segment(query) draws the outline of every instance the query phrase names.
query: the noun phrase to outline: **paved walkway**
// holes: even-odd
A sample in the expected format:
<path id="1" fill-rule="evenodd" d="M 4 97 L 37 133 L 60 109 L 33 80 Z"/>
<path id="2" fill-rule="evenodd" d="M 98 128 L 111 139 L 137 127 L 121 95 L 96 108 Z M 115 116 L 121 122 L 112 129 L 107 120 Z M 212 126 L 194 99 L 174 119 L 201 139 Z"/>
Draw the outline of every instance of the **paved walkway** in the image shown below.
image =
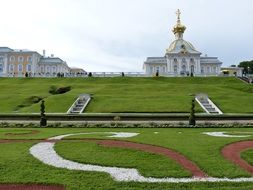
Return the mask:
<path id="1" fill-rule="evenodd" d="M 48 121 L 48 124 L 60 123 L 65 124 L 86 124 L 84 123 L 93 124 L 109 124 L 113 123 L 124 124 L 148 124 L 152 123 L 161 124 L 177 124 L 179 125 L 184 124 L 188 124 L 189 122 L 188 120 L 180 121 L 182 120 L 174 121 L 163 121 L 157 120 L 159 121 L 154 120 L 140 121 L 93 121 L 74 121 L 71 120 L 67 121 Z M 253 120 L 211 120 L 209 121 L 196 121 L 197 124 L 253 124 Z M 41 122 L 32 120 L 31 121 L 25 120 L 0 120 L 0 123 L 7 123 L 20 124 L 18 123 L 27 124 L 31 123 L 35 124 L 39 124 Z"/>

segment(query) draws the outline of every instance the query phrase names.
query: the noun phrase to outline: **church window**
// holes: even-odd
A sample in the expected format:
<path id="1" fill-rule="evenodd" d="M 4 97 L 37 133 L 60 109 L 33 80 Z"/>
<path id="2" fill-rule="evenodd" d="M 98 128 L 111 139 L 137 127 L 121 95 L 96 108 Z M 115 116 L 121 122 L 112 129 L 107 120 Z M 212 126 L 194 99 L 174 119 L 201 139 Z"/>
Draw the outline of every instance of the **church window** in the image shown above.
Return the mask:
<path id="1" fill-rule="evenodd" d="M 11 62 L 14 62 L 15 61 L 15 57 L 13 56 L 11 56 L 10 59 Z"/>
<path id="2" fill-rule="evenodd" d="M 19 56 L 18 59 L 19 62 L 23 62 L 24 60 L 23 56 Z"/>
<path id="3" fill-rule="evenodd" d="M 3 71 L 3 65 L 4 64 L 0 63 L 0 73 L 4 72 Z"/>
<path id="4" fill-rule="evenodd" d="M 182 65 L 182 71 L 185 72 L 186 72 L 186 65 Z"/>
<path id="5" fill-rule="evenodd" d="M 202 65 L 201 70 L 202 75 L 204 72 L 204 67 Z"/>
<path id="6" fill-rule="evenodd" d="M 13 72 L 14 70 L 14 65 L 12 64 L 10 65 L 9 66 L 9 72 Z"/>
<path id="7" fill-rule="evenodd" d="M 23 70 L 23 66 L 24 65 L 20 64 L 18 66 L 18 72 L 22 72 Z"/>
<path id="8" fill-rule="evenodd" d="M 191 65 L 191 73 L 194 73 L 194 65 Z"/>
<path id="9" fill-rule="evenodd" d="M 31 64 L 28 64 L 27 66 L 27 70 L 26 68 L 27 72 L 31 72 L 32 71 L 32 67 Z"/>
<path id="10" fill-rule="evenodd" d="M 174 65 L 174 73 L 177 73 L 177 65 Z"/>
<path id="11" fill-rule="evenodd" d="M 216 67 L 214 65 L 213 69 L 213 73 L 216 73 Z"/>

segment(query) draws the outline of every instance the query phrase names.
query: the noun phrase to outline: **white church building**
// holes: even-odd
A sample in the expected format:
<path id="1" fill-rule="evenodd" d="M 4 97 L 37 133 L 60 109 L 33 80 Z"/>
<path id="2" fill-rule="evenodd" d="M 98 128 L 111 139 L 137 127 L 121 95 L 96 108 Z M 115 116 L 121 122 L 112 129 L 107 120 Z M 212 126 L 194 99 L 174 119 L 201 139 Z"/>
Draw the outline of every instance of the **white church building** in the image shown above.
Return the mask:
<path id="1" fill-rule="evenodd" d="M 222 62 L 218 60 L 218 57 L 213 57 L 201 56 L 201 52 L 197 51 L 193 45 L 189 42 L 183 39 L 183 35 L 186 29 L 186 27 L 181 23 L 180 16 L 180 10 L 178 10 L 176 14 L 177 14 L 177 23 L 172 30 L 175 36 L 175 40 L 171 43 L 169 47 L 166 51 L 165 57 L 148 57 L 146 61 L 144 62 L 143 67 L 147 75 L 155 75 L 157 72 L 160 75 L 169 75 L 173 76 L 184 75 L 212 75 L 216 76 L 220 74 Z"/>

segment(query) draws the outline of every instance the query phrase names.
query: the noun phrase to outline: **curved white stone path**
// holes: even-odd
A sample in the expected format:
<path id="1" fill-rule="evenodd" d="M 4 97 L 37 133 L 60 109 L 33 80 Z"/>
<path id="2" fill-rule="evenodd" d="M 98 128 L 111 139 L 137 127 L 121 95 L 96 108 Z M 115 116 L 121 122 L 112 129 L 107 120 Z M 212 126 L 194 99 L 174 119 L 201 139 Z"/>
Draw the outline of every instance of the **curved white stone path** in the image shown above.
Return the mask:
<path id="1" fill-rule="evenodd" d="M 145 177 L 140 174 L 137 169 L 131 169 L 115 167 L 107 167 L 96 165 L 78 163 L 73 161 L 67 160 L 58 155 L 54 149 L 55 142 L 42 142 L 35 145 L 30 148 L 30 153 L 36 158 L 45 164 L 59 168 L 62 168 L 72 170 L 92 171 L 99 172 L 104 172 L 109 174 L 117 181 L 122 181 L 127 182 L 131 181 L 140 182 L 145 182 L 152 183 L 156 182 L 177 183 L 181 183 L 202 182 L 253 182 L 253 177 L 247 178 L 235 178 L 231 179 L 227 178 L 215 178 L 211 177 L 203 178 L 161 178 Z M 138 133 L 120 133 L 112 132 L 107 134 L 113 134 L 109 137 L 121 137 L 119 138 L 132 137 L 138 135 Z M 96 134 L 94 133 L 78 133 L 76 134 L 69 134 L 57 136 L 49 139 L 50 140 L 60 140 L 65 137 L 76 135 L 87 134 Z"/>
<path id="2" fill-rule="evenodd" d="M 202 134 L 210 135 L 208 136 L 221 137 L 233 138 L 236 137 L 249 137 L 252 135 L 233 135 L 225 134 L 228 132 L 205 132 Z"/>

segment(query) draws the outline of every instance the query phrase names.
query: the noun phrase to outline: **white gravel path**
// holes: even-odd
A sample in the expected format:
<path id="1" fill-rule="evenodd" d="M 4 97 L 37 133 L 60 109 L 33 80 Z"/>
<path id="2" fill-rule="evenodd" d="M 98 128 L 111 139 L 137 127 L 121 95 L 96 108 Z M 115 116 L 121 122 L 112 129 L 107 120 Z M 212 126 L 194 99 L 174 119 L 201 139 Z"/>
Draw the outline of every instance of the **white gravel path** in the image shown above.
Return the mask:
<path id="1" fill-rule="evenodd" d="M 67 160 L 58 155 L 54 149 L 55 142 L 43 142 L 35 145 L 30 148 L 30 153 L 36 158 L 45 164 L 59 168 L 63 168 L 71 170 L 93 171 L 98 172 L 104 172 L 110 174 L 114 180 L 119 181 L 129 182 L 129 181 L 153 183 L 157 182 L 176 183 L 180 183 L 203 182 L 253 182 L 253 177 L 249 178 L 236 178 L 232 179 L 226 178 L 215 178 L 211 177 L 205 178 L 159 178 L 145 177 L 140 174 L 137 169 L 131 169 L 115 167 L 106 167 L 97 165 L 87 164 L 78 163 L 73 161 Z M 124 138 L 126 137 L 139 135 L 136 133 L 118 133 L 112 132 L 108 134 L 114 134 L 110 137 L 120 137 Z M 87 134 L 92 134 L 90 133 L 79 133 L 77 134 L 70 134 L 62 135 L 50 138 L 50 140 L 59 140 L 65 137 L 74 135 Z"/>

